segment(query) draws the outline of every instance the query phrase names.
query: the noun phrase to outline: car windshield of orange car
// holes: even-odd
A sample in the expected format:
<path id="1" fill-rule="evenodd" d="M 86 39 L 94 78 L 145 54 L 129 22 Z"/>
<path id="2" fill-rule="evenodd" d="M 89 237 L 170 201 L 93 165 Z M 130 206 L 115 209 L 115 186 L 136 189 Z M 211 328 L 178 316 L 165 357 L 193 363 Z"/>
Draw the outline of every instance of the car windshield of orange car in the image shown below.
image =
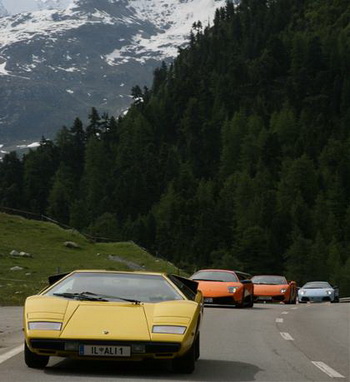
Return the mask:
<path id="1" fill-rule="evenodd" d="M 72 274 L 55 285 L 43 294 L 46 295 L 72 299 L 105 301 L 122 300 L 128 301 L 136 303 L 143 302 L 156 302 L 176 300 L 184 300 L 183 296 L 178 292 L 176 288 L 161 275 L 136 274 L 128 273 L 78 272 Z"/>
<path id="2" fill-rule="evenodd" d="M 288 283 L 285 277 L 281 276 L 265 275 L 261 275 L 263 276 L 255 276 L 251 279 L 254 284 L 271 285 L 277 285 L 288 284 Z"/>
<path id="3" fill-rule="evenodd" d="M 237 282 L 239 281 L 237 277 L 234 273 L 222 271 L 218 271 L 202 270 L 204 271 L 199 271 L 192 275 L 191 279 L 199 281 L 208 281 L 227 282 Z"/>

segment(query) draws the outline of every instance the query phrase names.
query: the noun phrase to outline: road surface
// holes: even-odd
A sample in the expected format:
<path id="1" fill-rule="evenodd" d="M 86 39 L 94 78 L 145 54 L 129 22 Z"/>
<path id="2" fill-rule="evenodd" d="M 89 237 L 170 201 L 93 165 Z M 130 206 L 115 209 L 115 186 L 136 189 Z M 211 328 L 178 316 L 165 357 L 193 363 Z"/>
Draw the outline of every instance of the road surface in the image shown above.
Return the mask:
<path id="1" fill-rule="evenodd" d="M 66 382 L 169 381 L 264 381 L 269 382 L 350 381 L 350 304 L 324 304 L 277 305 L 257 304 L 251 309 L 213 308 L 205 308 L 204 317 L 201 330 L 201 357 L 197 363 L 195 372 L 189 376 L 171 373 L 168 362 L 147 363 L 97 362 L 77 361 L 58 358 L 51 358 L 49 365 L 43 370 L 28 369 L 23 361 L 21 322 L 21 308 L 0 307 L 0 382 Z"/>

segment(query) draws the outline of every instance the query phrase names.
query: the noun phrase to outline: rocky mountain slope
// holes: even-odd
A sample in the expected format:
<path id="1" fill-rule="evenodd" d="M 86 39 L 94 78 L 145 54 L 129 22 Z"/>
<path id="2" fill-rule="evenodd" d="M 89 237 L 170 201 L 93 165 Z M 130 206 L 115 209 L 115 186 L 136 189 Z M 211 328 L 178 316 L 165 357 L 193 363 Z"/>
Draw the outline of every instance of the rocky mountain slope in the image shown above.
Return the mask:
<path id="1" fill-rule="evenodd" d="M 200 20 L 205 26 L 214 17 L 215 9 L 225 4 L 223 0 L 47 0 L 30 0 L 14 2 L 9 0 L 0 0 L 0 84 L 0 144 L 6 144 L 22 139 L 35 140 L 43 136 L 51 138 L 62 125 L 70 125 L 76 116 L 85 119 L 92 105 L 102 112 L 107 112 L 111 115 L 117 115 L 127 108 L 131 101 L 131 88 L 136 85 L 145 86 L 150 85 L 154 69 L 159 66 L 162 60 L 169 61 L 177 54 L 178 47 L 186 44 L 193 22 Z"/>

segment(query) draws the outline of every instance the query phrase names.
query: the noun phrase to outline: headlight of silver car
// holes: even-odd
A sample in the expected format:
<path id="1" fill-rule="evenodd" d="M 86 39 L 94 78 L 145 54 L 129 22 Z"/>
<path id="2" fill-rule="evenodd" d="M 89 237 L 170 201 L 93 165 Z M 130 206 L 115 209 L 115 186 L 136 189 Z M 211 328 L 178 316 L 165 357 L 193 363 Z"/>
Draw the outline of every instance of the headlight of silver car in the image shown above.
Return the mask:
<path id="1" fill-rule="evenodd" d="M 164 325 L 154 325 L 152 329 L 152 333 L 173 334 L 184 334 L 186 330 L 186 326 L 165 325 Z"/>
<path id="2" fill-rule="evenodd" d="M 300 290 L 299 293 L 301 295 L 305 295 L 306 292 L 304 290 Z"/>
<path id="3" fill-rule="evenodd" d="M 331 290 L 327 290 L 326 292 L 329 296 L 330 294 L 331 296 L 332 292 Z"/>
<path id="4" fill-rule="evenodd" d="M 28 325 L 28 329 L 31 330 L 47 330 L 60 331 L 62 327 L 62 323 L 60 322 L 51 322 L 39 321 L 35 321 L 33 322 L 29 322 Z"/>

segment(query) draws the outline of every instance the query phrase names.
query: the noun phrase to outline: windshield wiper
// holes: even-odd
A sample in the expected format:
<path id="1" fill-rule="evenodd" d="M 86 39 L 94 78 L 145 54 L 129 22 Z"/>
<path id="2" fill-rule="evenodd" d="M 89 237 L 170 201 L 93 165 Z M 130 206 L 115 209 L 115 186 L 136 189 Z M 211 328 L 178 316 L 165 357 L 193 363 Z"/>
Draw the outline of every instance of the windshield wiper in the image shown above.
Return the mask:
<path id="1" fill-rule="evenodd" d="M 53 293 L 54 296 L 62 297 L 80 300 L 95 301 L 101 301 L 106 302 L 109 301 L 105 298 L 101 296 L 95 295 L 94 296 L 89 293 L 84 292 L 80 293 L 72 293 L 66 292 L 64 293 Z"/>
<path id="2" fill-rule="evenodd" d="M 96 294 L 92 292 L 86 291 L 85 292 L 75 293 L 66 292 L 64 293 L 53 293 L 54 296 L 62 297 L 80 300 L 94 301 L 98 301 L 107 302 L 112 299 L 116 299 L 121 300 L 128 302 L 133 303 L 137 305 L 141 303 L 141 301 L 134 299 L 130 299 L 117 296 L 112 296 L 100 294 Z"/>
<path id="3" fill-rule="evenodd" d="M 92 292 L 88 292 L 88 291 L 86 292 L 82 292 L 83 295 L 94 296 L 101 298 L 110 299 L 117 299 L 122 300 L 124 301 L 133 303 L 137 305 L 141 303 L 141 301 L 135 299 L 131 299 L 117 296 L 113 296 L 100 294 L 96 294 Z"/>

